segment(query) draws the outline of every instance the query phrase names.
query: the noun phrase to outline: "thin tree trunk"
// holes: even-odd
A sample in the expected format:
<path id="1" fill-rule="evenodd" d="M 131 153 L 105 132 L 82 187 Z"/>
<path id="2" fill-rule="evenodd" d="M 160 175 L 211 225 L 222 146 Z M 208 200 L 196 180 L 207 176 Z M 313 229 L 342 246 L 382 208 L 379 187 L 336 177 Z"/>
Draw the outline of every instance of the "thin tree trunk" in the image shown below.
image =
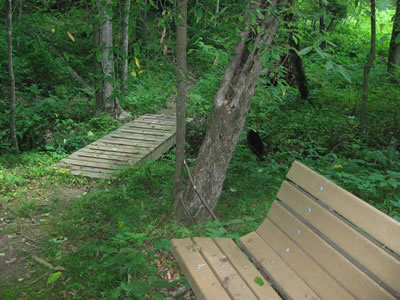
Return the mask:
<path id="1" fill-rule="evenodd" d="M 115 76 L 112 35 L 112 21 L 110 16 L 106 11 L 112 7 L 112 0 L 96 0 L 97 8 L 98 8 L 101 20 L 101 24 L 99 30 L 99 38 L 102 51 L 101 65 L 103 77 L 101 90 L 103 103 L 103 111 L 114 116 L 116 119 L 125 120 L 130 118 L 130 115 L 124 111 L 119 104 L 118 99 L 113 93 L 114 93 Z"/>
<path id="2" fill-rule="evenodd" d="M 256 35 L 252 30 L 242 31 L 241 40 L 235 47 L 234 55 L 226 70 L 219 89 L 214 100 L 214 107 L 208 120 L 206 133 L 193 172 L 194 186 L 210 208 L 214 211 L 221 192 L 227 169 L 244 125 L 262 66 L 261 59 L 264 53 L 269 49 L 280 22 L 280 17 L 275 13 L 271 15 L 263 9 L 267 9 L 276 12 L 276 8 L 286 4 L 287 0 L 276 0 L 268 1 L 259 1 L 259 6 L 265 15 L 264 19 L 259 21 L 260 30 Z M 193 218 L 194 221 L 207 220 L 211 218 L 209 212 L 205 209 L 197 195 L 193 192 L 193 188 L 190 184 L 185 191 L 183 198 L 184 205 L 177 206 L 174 217 L 178 220 L 189 223 Z M 192 218 L 186 214 L 185 210 L 189 212 Z"/>
<path id="3" fill-rule="evenodd" d="M 102 82 L 100 78 L 103 76 L 102 73 L 101 65 L 97 57 L 97 52 L 100 47 L 100 43 L 99 26 L 97 18 L 93 23 L 93 46 L 95 50 L 94 49 L 95 52 L 93 56 L 94 78 L 94 87 L 96 98 L 96 111 L 98 114 L 104 111 L 103 105 L 104 103 L 101 90 Z"/>
<path id="4" fill-rule="evenodd" d="M 218 25 L 217 24 L 217 16 L 219 12 L 220 8 L 220 0 L 217 0 L 215 14 L 216 14 L 214 22 L 214 26 Z"/>
<path id="5" fill-rule="evenodd" d="M 309 94 L 306 75 L 304 69 L 302 58 L 299 56 L 295 50 L 300 51 L 300 41 L 298 40 L 296 42 L 293 36 L 293 33 L 295 29 L 294 25 L 295 19 L 294 12 L 289 12 L 286 19 L 289 24 L 289 46 L 292 48 L 289 50 L 290 58 L 290 62 L 293 67 L 295 77 L 298 88 L 301 98 L 306 99 L 308 98 Z M 295 10 L 296 6 L 295 7 L 296 2 L 294 0 L 290 0 L 289 2 L 292 10 Z"/>
<path id="6" fill-rule="evenodd" d="M 395 70 L 400 68 L 400 0 L 397 0 L 395 17 L 394 18 L 393 28 L 390 45 L 389 51 L 388 58 L 387 72 L 392 75 L 396 74 L 395 73 Z"/>
<path id="7" fill-rule="evenodd" d="M 177 69 L 178 91 L 178 96 L 176 102 L 176 124 L 177 128 L 176 135 L 176 158 L 173 196 L 175 201 L 175 207 L 177 206 L 181 198 L 184 173 L 183 169 L 184 165 L 185 139 L 185 113 L 186 91 L 186 84 L 187 62 L 186 58 L 187 44 L 187 0 L 177 0 L 178 11 L 177 22 Z"/>
<path id="8" fill-rule="evenodd" d="M 121 80 L 121 87 L 123 91 L 125 91 L 127 87 L 128 69 L 128 59 L 129 55 L 128 51 L 129 41 L 129 16 L 130 6 L 131 0 L 125 0 L 124 16 L 123 41 L 122 45 L 123 59 L 122 73 Z"/>
<path id="9" fill-rule="evenodd" d="M 8 26 L 8 64 L 9 68 L 10 88 L 11 95 L 10 96 L 10 133 L 13 146 L 16 153 L 19 153 L 18 140 L 17 142 L 16 131 L 15 120 L 16 104 L 15 81 L 13 66 L 12 43 L 12 1 L 8 0 L 8 12 L 7 16 Z"/>
<path id="10" fill-rule="evenodd" d="M 363 79 L 363 84 L 361 110 L 361 130 L 365 135 L 367 131 L 366 125 L 367 121 L 367 115 L 366 117 L 367 110 L 368 92 L 369 82 L 368 77 L 369 79 L 369 73 L 373 64 L 375 58 L 376 44 L 376 33 L 375 4 L 375 0 L 370 0 L 371 20 L 371 38 L 370 51 L 367 63 L 364 68 Z"/>
<path id="11" fill-rule="evenodd" d="M 321 12 L 319 26 L 319 30 L 321 35 L 325 35 L 326 26 L 325 23 L 325 18 L 326 6 L 324 2 L 324 0 L 319 0 L 320 14 Z M 326 43 L 325 41 L 321 43 L 320 47 L 321 49 L 325 49 L 326 47 Z"/>

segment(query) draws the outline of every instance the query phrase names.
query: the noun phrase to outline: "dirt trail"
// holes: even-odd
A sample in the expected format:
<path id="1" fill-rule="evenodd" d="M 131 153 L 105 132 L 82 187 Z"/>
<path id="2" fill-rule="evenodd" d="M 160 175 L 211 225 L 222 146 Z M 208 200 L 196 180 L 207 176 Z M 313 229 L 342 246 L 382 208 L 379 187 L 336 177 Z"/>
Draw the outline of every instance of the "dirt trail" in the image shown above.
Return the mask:
<path id="1" fill-rule="evenodd" d="M 23 217 L 18 215 L 18 207 L 12 203 L 3 206 L 0 212 L 0 299 L 2 299 L 1 291 L 6 287 L 14 286 L 18 282 L 24 282 L 28 286 L 37 279 L 31 275 L 35 272 L 34 265 L 39 263 L 31 258 L 36 257 L 44 259 L 40 244 L 45 241 L 53 237 L 49 235 L 49 220 L 58 216 L 69 203 L 81 197 L 86 190 L 86 187 L 74 187 L 58 184 L 60 185 L 39 188 L 33 192 L 29 189 L 25 194 L 26 199 L 31 199 L 31 194 L 40 195 L 39 201 L 35 202 L 35 209 L 30 216 Z"/>

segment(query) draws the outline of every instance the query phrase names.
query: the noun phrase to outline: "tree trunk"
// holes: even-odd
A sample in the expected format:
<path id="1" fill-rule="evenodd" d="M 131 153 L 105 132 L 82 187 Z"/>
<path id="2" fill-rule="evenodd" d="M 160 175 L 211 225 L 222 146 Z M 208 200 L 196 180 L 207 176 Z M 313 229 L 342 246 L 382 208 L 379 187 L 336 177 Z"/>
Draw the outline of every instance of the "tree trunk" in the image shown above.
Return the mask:
<path id="1" fill-rule="evenodd" d="M 127 84 L 126 84 L 128 76 L 128 59 L 129 55 L 128 50 L 129 43 L 128 45 L 129 39 L 129 16 L 130 6 L 131 0 L 125 0 L 124 16 L 123 37 L 122 47 L 123 57 L 122 75 L 121 78 L 121 87 L 124 92 L 127 88 Z"/>
<path id="2" fill-rule="evenodd" d="M 176 102 L 176 124 L 177 128 L 176 135 L 176 158 L 174 184 L 174 195 L 175 207 L 177 206 L 181 198 L 181 194 L 183 182 L 184 170 L 183 172 L 184 164 L 185 138 L 185 113 L 186 91 L 186 84 L 187 62 L 186 58 L 187 42 L 187 0 L 177 0 L 178 11 L 177 22 L 177 69 L 178 91 L 178 96 Z"/>
<path id="3" fill-rule="evenodd" d="M 11 91 L 10 100 L 10 133 L 13 146 L 16 153 L 19 153 L 18 140 L 17 142 L 16 131 L 15 120 L 16 102 L 15 83 L 15 79 L 13 67 L 12 42 L 12 1 L 8 0 L 8 12 L 7 16 L 8 26 L 8 65 L 9 69 L 10 87 L 10 93 Z"/>
<path id="4" fill-rule="evenodd" d="M 272 42 L 280 21 L 279 16 L 276 12 L 277 7 L 281 7 L 286 4 L 287 0 L 278 0 L 268 1 L 264 0 L 257 3 L 266 16 L 259 22 L 260 31 L 241 31 L 241 41 L 235 46 L 234 55 L 226 70 L 219 89 L 214 99 L 214 107 L 208 120 L 207 131 L 200 149 L 196 164 L 193 171 L 194 187 L 205 200 L 213 212 L 221 192 L 227 169 L 244 125 L 262 66 L 261 59 L 263 55 L 269 48 Z M 210 219 L 210 215 L 194 192 L 190 184 L 185 191 L 183 198 L 184 205 L 177 206 L 175 213 L 176 220 L 188 223 L 193 220 L 197 221 Z M 273 11 L 274 15 L 267 13 Z M 186 215 L 186 210 L 191 216 Z"/>
<path id="5" fill-rule="evenodd" d="M 99 113 L 103 112 L 103 101 L 101 89 L 102 82 L 101 84 L 102 71 L 100 62 L 98 60 L 97 55 L 97 51 L 99 51 L 100 47 L 100 43 L 99 26 L 97 18 L 93 23 L 93 44 L 95 51 L 94 55 L 93 56 L 94 78 L 94 83 L 95 89 L 94 87 L 96 98 L 96 112 Z"/>
<path id="6" fill-rule="evenodd" d="M 102 51 L 101 56 L 101 68 L 103 77 L 101 90 L 102 96 L 102 111 L 112 115 L 118 119 L 127 119 L 130 117 L 123 110 L 119 104 L 118 99 L 114 94 L 113 96 L 114 90 L 115 78 L 113 50 L 112 33 L 112 21 L 110 16 L 107 11 L 109 11 L 112 7 L 112 0 L 96 0 L 97 7 L 99 12 L 100 21 L 99 34 L 99 39 Z"/>
<path id="7" fill-rule="evenodd" d="M 371 38 L 370 51 L 367 63 L 364 68 L 363 79 L 363 84 L 361 110 L 361 129 L 364 134 L 368 131 L 366 129 L 367 118 L 366 114 L 367 112 L 368 90 L 368 86 L 369 84 L 368 79 L 370 70 L 373 64 L 375 58 L 376 44 L 376 26 L 375 11 L 376 13 L 375 6 L 375 0 L 370 0 L 371 20 Z"/>
<path id="8" fill-rule="evenodd" d="M 388 57 L 388 63 L 387 70 L 389 74 L 394 75 L 395 73 L 396 68 L 400 68 L 400 0 L 397 0 L 395 17 L 394 18 L 393 28 L 390 45 Z"/>
<path id="9" fill-rule="evenodd" d="M 326 4 L 325 6 L 324 0 L 319 0 L 320 15 L 319 30 L 321 35 L 325 35 L 326 26 L 325 24 L 325 20 Z M 321 49 L 325 49 L 326 47 L 326 43 L 325 41 L 321 43 L 320 47 Z"/>
<path id="10" fill-rule="evenodd" d="M 298 40 L 296 42 L 293 36 L 293 33 L 295 29 L 294 25 L 295 19 L 294 12 L 289 12 L 286 19 L 289 24 L 288 26 L 289 32 L 289 46 L 291 47 L 289 51 L 290 57 L 290 63 L 293 67 L 295 77 L 298 88 L 301 98 L 306 99 L 308 98 L 309 94 L 306 75 L 304 69 L 302 58 L 299 56 L 295 50 L 300 51 L 300 41 Z M 296 2 L 294 0 L 290 0 L 289 2 L 292 10 L 295 10 L 296 6 L 295 7 Z"/>

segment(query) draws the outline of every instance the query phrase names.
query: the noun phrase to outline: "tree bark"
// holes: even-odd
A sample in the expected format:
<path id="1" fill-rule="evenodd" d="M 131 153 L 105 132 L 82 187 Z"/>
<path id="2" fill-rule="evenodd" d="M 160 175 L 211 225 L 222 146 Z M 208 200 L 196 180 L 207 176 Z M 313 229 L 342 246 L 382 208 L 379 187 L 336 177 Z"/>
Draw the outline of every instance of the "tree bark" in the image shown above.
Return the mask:
<path id="1" fill-rule="evenodd" d="M 289 23 L 288 27 L 289 31 L 289 44 L 290 48 L 289 52 L 290 56 L 290 63 L 293 67 L 295 77 L 298 88 L 300 94 L 302 99 L 307 99 L 309 95 L 308 85 L 307 84 L 307 80 L 302 59 L 295 50 L 300 51 L 300 41 L 298 40 L 296 42 L 293 36 L 293 33 L 295 29 L 294 25 L 295 19 L 294 12 L 290 11 L 287 16 L 287 22 Z M 290 0 L 289 2 L 292 10 L 294 10 L 296 6 L 295 7 L 296 2 L 294 0 Z"/>
<path id="2" fill-rule="evenodd" d="M 100 47 L 100 42 L 99 27 L 98 20 L 94 20 L 93 25 L 93 44 L 95 51 L 94 49 L 95 52 L 93 56 L 94 78 L 94 83 L 95 89 L 94 87 L 96 98 L 96 112 L 99 113 L 103 112 L 103 102 L 104 102 L 102 97 L 101 86 L 102 84 L 100 79 L 102 76 L 102 72 L 101 65 L 97 58 L 97 52 Z"/>
<path id="3" fill-rule="evenodd" d="M 375 4 L 375 0 L 370 0 L 371 20 L 371 38 L 370 51 L 369 55 L 368 60 L 364 68 L 363 77 L 362 103 L 361 104 L 361 119 L 360 123 L 362 132 L 366 135 L 366 128 L 367 118 L 366 114 L 367 112 L 368 90 L 369 84 L 368 77 L 369 79 L 369 73 L 373 64 L 375 58 L 376 44 L 376 24 L 375 11 L 376 13 Z"/>
<path id="4" fill-rule="evenodd" d="M 241 41 L 235 46 L 234 55 L 226 70 L 219 89 L 214 99 L 214 107 L 208 120 L 206 133 L 193 172 L 194 187 L 206 201 L 208 206 L 214 211 L 221 192 L 227 169 L 241 132 L 247 115 L 262 66 L 261 59 L 264 53 L 269 49 L 281 19 L 275 10 L 286 4 L 287 0 L 278 0 L 268 1 L 264 0 L 258 2 L 259 7 L 264 13 L 264 20 L 258 20 L 260 31 L 245 30 L 241 32 Z M 205 209 L 197 195 L 193 192 L 193 188 L 189 185 L 185 191 L 183 198 L 184 205 L 177 206 L 175 216 L 177 220 L 189 223 L 192 219 L 196 222 L 202 220 L 207 220 L 211 218 L 209 212 Z M 270 8 L 274 15 L 268 13 Z M 190 216 L 186 215 L 185 210 L 189 212 Z"/>
<path id="5" fill-rule="evenodd" d="M 131 0 L 125 0 L 124 16 L 123 37 L 122 49 L 123 55 L 123 63 L 122 70 L 121 83 L 121 87 L 123 91 L 126 90 L 127 86 L 128 70 L 128 59 L 129 55 L 128 51 L 129 41 L 129 15 Z"/>
<path id="6" fill-rule="evenodd" d="M 396 12 L 394 17 L 393 28 L 390 45 L 389 51 L 388 58 L 387 72 L 392 75 L 396 74 L 395 73 L 396 68 L 400 68 L 400 0 L 397 0 L 396 8 Z"/>
<path id="7" fill-rule="evenodd" d="M 10 133 L 13 146 L 16 153 L 19 153 L 19 149 L 18 142 L 16 135 L 15 115 L 16 111 L 16 100 L 15 83 L 15 79 L 13 67 L 12 41 L 12 1 L 8 0 L 8 12 L 7 16 L 8 26 L 8 65 L 9 69 L 10 87 Z"/>
<path id="8" fill-rule="evenodd" d="M 177 128 L 176 133 L 176 158 L 174 182 L 174 190 L 173 194 L 175 203 L 174 207 L 177 206 L 181 198 L 182 194 L 181 194 L 184 176 L 184 169 L 185 135 L 185 113 L 186 91 L 186 84 L 187 62 L 186 56 L 187 46 L 187 0 L 177 0 L 177 8 L 178 13 L 177 20 L 177 69 L 178 91 L 178 96 L 176 102 L 176 124 Z"/>
<path id="9" fill-rule="evenodd" d="M 325 20 L 326 4 L 325 6 L 324 0 L 319 0 L 320 15 L 319 30 L 321 35 L 325 35 L 326 26 L 325 24 Z M 325 49 L 326 47 L 326 43 L 325 41 L 321 43 L 320 47 L 321 49 Z"/>
<path id="10" fill-rule="evenodd" d="M 101 50 L 101 68 L 103 76 L 101 91 L 102 95 L 102 111 L 112 115 L 118 119 L 127 119 L 130 117 L 123 110 L 119 104 L 118 99 L 114 94 L 115 75 L 112 36 L 112 21 L 108 12 L 112 7 L 112 0 L 96 0 L 96 2 L 101 22 L 99 28 L 99 38 Z"/>

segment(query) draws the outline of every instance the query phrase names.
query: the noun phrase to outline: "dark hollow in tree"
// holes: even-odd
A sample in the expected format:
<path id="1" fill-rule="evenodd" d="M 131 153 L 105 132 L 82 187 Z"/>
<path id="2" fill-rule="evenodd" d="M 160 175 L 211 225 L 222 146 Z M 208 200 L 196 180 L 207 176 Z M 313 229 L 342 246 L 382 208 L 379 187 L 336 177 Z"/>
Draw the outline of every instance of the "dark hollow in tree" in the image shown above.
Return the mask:
<path id="1" fill-rule="evenodd" d="M 250 129 L 247 134 L 247 143 L 251 151 L 260 159 L 262 159 L 262 158 L 265 153 L 265 147 L 263 142 L 258 132 L 254 131 L 255 130 Z"/>

